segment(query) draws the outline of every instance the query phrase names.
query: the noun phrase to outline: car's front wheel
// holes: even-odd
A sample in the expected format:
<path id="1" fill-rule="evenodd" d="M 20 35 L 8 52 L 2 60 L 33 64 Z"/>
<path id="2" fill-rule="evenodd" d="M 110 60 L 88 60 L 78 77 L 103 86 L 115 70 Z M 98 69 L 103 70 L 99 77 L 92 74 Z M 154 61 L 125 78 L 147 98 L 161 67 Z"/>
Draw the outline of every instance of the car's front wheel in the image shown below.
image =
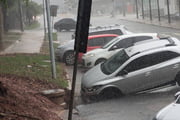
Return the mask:
<path id="1" fill-rule="evenodd" d="M 66 52 L 64 57 L 64 61 L 66 65 L 73 65 L 74 64 L 75 54 L 74 56 L 74 51 L 70 51 Z"/>
<path id="2" fill-rule="evenodd" d="M 121 97 L 123 95 L 121 91 L 119 89 L 111 87 L 112 88 L 107 88 L 102 91 L 99 96 L 100 96 L 100 99 L 109 99 Z"/>
<path id="3" fill-rule="evenodd" d="M 95 63 L 96 66 L 98 64 L 104 62 L 107 60 L 105 58 L 102 58 L 98 59 Z"/>

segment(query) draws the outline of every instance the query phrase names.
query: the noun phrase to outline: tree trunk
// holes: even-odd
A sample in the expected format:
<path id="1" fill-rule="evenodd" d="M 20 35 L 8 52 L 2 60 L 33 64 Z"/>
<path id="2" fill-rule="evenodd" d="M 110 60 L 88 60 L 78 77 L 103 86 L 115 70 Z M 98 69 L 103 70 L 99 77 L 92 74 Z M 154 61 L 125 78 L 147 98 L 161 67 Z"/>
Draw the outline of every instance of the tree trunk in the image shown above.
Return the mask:
<path id="1" fill-rule="evenodd" d="M 1 81 L 0 84 L 0 96 L 6 96 L 7 94 L 7 90 L 3 85 Z"/>
<path id="2" fill-rule="evenodd" d="M 4 28 L 3 15 L 2 8 L 2 4 L 0 4 L 0 41 L 2 41 L 4 32 Z"/>

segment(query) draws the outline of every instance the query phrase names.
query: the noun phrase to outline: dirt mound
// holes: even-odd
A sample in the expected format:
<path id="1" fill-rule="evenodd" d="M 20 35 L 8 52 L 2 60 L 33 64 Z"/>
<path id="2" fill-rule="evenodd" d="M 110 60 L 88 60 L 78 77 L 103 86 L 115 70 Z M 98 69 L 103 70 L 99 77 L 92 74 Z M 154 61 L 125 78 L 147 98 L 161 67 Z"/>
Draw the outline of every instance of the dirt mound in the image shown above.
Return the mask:
<path id="1" fill-rule="evenodd" d="M 3 120 L 60 120 L 62 119 L 56 115 L 54 111 L 62 110 L 62 108 L 51 101 L 45 97 L 39 94 L 40 91 L 47 89 L 58 88 L 57 86 L 49 83 L 38 80 L 31 79 L 27 78 L 11 76 L 5 76 L 0 75 L 0 119 Z"/>

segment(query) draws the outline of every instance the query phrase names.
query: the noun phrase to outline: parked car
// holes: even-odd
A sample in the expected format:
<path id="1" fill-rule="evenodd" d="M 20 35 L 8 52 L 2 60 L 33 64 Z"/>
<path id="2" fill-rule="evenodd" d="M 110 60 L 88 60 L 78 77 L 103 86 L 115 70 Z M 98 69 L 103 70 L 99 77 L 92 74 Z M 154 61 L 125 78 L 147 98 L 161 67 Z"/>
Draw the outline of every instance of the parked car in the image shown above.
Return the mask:
<path id="1" fill-rule="evenodd" d="M 90 51 L 83 55 L 82 59 L 83 63 L 83 66 L 88 67 L 92 67 L 100 63 L 105 61 L 109 58 L 115 54 L 120 50 L 123 48 L 126 48 L 132 46 L 135 42 L 139 42 L 145 40 L 153 39 L 157 39 L 159 38 L 157 33 L 138 33 L 140 34 L 136 34 L 124 35 L 120 36 L 116 38 L 115 38 L 100 48 Z"/>
<path id="2" fill-rule="evenodd" d="M 175 95 L 175 101 L 172 103 L 161 109 L 153 119 L 154 120 L 179 120 L 180 118 L 179 109 L 180 111 L 180 92 L 177 92 Z"/>
<path id="3" fill-rule="evenodd" d="M 58 21 L 54 24 L 54 29 L 58 30 L 56 31 L 60 31 L 64 30 L 68 31 L 72 29 L 75 29 L 76 27 L 76 21 L 74 19 L 70 18 L 64 18 Z"/>
<path id="4" fill-rule="evenodd" d="M 120 25 L 116 24 L 114 25 L 104 26 L 90 27 L 89 30 L 89 35 L 93 35 L 104 34 L 114 34 L 121 35 L 132 34 L 132 32 L 127 29 L 124 25 Z M 73 34 L 72 37 L 73 40 L 75 38 L 75 34 Z"/>
<path id="5" fill-rule="evenodd" d="M 177 39 L 172 37 L 164 39 L 166 38 L 160 40 L 144 41 L 143 42 L 128 48 L 124 49 L 120 51 L 103 63 L 99 64 L 88 71 L 83 75 L 81 85 L 81 92 L 82 98 L 90 98 L 94 96 L 104 96 L 108 98 L 115 96 L 119 96 L 125 94 L 141 92 L 147 90 L 162 86 L 169 84 L 178 83 L 180 86 L 180 41 Z"/>
<path id="6" fill-rule="evenodd" d="M 55 54 L 57 59 L 64 62 L 68 65 L 73 65 L 74 63 L 74 40 L 72 40 L 63 45 L 59 45 L 55 51 Z M 118 36 L 119 35 L 113 34 L 100 34 L 102 35 L 97 35 L 89 36 L 88 38 L 88 42 L 87 51 L 88 51 L 98 48 L 102 46 L 106 43 L 113 39 L 114 38 Z M 83 53 L 79 53 L 79 62 L 81 62 L 81 60 Z"/>

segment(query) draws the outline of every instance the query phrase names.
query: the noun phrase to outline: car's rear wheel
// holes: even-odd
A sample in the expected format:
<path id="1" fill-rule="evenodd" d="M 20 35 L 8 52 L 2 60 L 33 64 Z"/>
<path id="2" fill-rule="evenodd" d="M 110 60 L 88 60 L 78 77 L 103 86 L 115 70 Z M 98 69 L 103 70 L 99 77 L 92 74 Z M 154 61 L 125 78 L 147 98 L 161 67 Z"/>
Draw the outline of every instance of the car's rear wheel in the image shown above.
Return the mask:
<path id="1" fill-rule="evenodd" d="M 99 59 L 95 62 L 95 66 L 96 65 L 102 62 L 105 62 L 107 60 L 105 58 L 101 58 Z"/>
<path id="2" fill-rule="evenodd" d="M 178 72 L 175 78 L 175 80 L 180 87 L 180 72 Z"/>
<path id="3" fill-rule="evenodd" d="M 70 51 L 66 52 L 64 57 L 64 61 L 66 65 L 73 65 L 74 64 L 74 60 L 75 56 L 73 51 Z"/>
<path id="4" fill-rule="evenodd" d="M 99 96 L 100 96 L 100 99 L 109 99 L 121 97 L 123 95 L 121 91 L 120 90 L 116 88 L 110 87 L 111 88 L 107 88 L 102 91 Z"/>

